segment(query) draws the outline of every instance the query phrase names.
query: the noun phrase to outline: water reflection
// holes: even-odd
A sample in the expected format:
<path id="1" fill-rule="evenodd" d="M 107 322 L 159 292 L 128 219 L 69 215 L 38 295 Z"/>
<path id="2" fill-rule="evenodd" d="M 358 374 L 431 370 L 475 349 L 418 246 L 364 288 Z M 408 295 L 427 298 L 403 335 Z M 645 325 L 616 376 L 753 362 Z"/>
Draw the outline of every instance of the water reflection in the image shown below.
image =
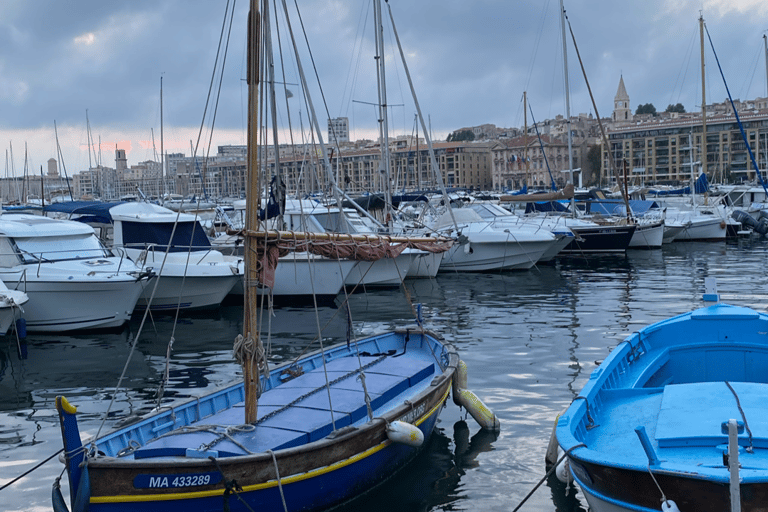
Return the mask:
<path id="1" fill-rule="evenodd" d="M 658 251 L 629 251 L 625 257 L 569 258 L 526 271 L 483 274 L 451 274 L 406 282 L 405 290 L 384 290 L 350 294 L 348 311 L 357 337 L 414 322 L 412 303 L 421 303 L 425 325 L 453 342 L 469 369 L 469 388 L 493 408 L 503 425 L 500 437 L 483 432 L 450 402 L 442 412 L 439 428 L 415 462 L 351 510 L 423 511 L 446 510 L 511 510 L 544 475 L 544 455 L 554 419 L 583 387 L 593 369 L 626 335 L 642 326 L 700 306 L 705 276 L 715 277 L 723 300 L 764 311 L 768 302 L 768 274 L 763 269 L 768 252 L 768 239 L 748 239 L 731 244 L 673 244 Z M 90 436 L 99 428 L 110 400 L 116 398 L 105 427 L 156 406 L 156 393 L 165 372 L 168 343 L 173 339 L 164 404 L 185 396 L 199 395 L 234 379 L 241 371 L 232 358 L 232 341 L 241 333 L 243 312 L 240 302 L 230 302 L 219 309 L 180 316 L 156 315 L 148 321 L 137 343 L 121 389 L 116 395 L 114 389 L 142 319 L 137 314 L 126 331 L 78 335 L 30 335 L 19 348 L 14 337 L 0 338 L 0 486 L 61 448 L 60 431 L 52 403 L 57 394 L 66 394 L 79 408 L 82 433 Z M 317 309 L 287 303 L 262 312 L 262 334 L 274 365 L 313 348 L 347 338 L 348 315 L 343 296 Z M 50 484 L 63 468 L 55 459 L 2 495 L 4 511 L 50 510 Z M 563 485 L 551 478 L 521 510 L 585 512 L 583 496 L 573 488 L 566 497 Z"/>
<path id="2" fill-rule="evenodd" d="M 394 510 L 401 511 L 457 510 L 470 509 L 468 490 L 461 485 L 461 479 L 468 472 L 476 469 L 482 464 L 478 459 L 483 453 L 493 451 L 493 444 L 500 434 L 480 429 L 470 439 L 470 428 L 462 419 L 453 425 L 453 447 L 450 439 L 441 428 L 437 428 L 424 449 L 410 464 L 407 472 L 400 472 L 377 488 L 368 495 L 344 508 L 344 512 L 365 510 L 369 512 L 390 512 Z"/>

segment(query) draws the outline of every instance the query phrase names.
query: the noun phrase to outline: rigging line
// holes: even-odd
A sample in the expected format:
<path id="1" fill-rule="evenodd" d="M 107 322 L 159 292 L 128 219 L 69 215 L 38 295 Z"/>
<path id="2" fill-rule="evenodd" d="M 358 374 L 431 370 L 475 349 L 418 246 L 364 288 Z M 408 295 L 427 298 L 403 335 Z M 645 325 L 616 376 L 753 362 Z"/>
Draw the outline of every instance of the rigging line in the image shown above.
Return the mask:
<path id="1" fill-rule="evenodd" d="M 548 161 L 543 143 L 543 141 L 534 117 L 531 105 L 529 101 L 528 105 L 534 125 L 541 149 L 544 160 L 550 177 L 552 190 L 555 191 L 557 190 L 556 184 L 550 167 Z"/>
<path id="2" fill-rule="evenodd" d="M 390 114 L 393 114 L 392 108 L 396 106 L 400 106 L 404 105 L 405 97 L 404 92 L 403 94 L 402 80 L 400 76 L 399 66 L 393 66 L 397 77 L 396 81 L 400 95 L 401 105 L 393 104 L 389 98 L 387 101 L 387 106 L 390 107 Z M 394 52 L 395 45 L 392 40 L 392 32 L 390 31 L 386 33 L 390 39 L 390 46 L 391 54 L 395 56 L 395 50 Z M 405 108 L 402 109 L 403 125 L 403 133 L 405 133 L 406 128 L 405 121 L 406 123 L 405 114 Z M 382 25 L 384 24 L 384 20 L 382 20 Z M 382 39 L 382 46 L 383 44 L 383 37 Z M 394 116 L 390 115 L 390 118 Z M 386 84 L 383 85 L 386 87 Z"/>
<path id="3" fill-rule="evenodd" d="M 210 100 L 214 83 L 220 55 L 222 48 L 222 43 L 227 24 L 227 14 L 229 14 L 229 8 L 230 0 L 227 0 L 227 3 L 225 7 L 225 12 L 222 24 L 218 46 L 209 87 L 200 128 L 198 135 L 198 145 L 202 135 L 202 131 L 204 126 Z M 233 6 L 233 12 L 234 10 L 234 4 Z"/>
<path id="4" fill-rule="evenodd" d="M 528 69 L 528 78 L 525 85 L 525 90 L 529 89 L 535 63 L 536 58 L 541 40 L 543 35 L 544 29 L 544 25 L 546 18 L 547 13 L 549 8 L 550 0 L 547 0 L 542 11 L 540 23 L 537 38 L 534 46 L 534 50 L 531 59 Z"/>
<path id="5" fill-rule="evenodd" d="M 288 125 L 288 134 L 292 151 L 292 157 L 294 166 L 296 161 L 295 141 L 294 140 L 290 109 L 286 77 L 284 56 L 282 46 L 282 41 L 280 29 L 280 25 L 277 18 L 280 11 L 277 7 L 277 0 L 273 0 L 273 9 L 275 13 L 275 21 L 274 25 L 277 38 L 278 48 L 278 52 L 280 59 L 280 67 L 282 79 L 283 94 L 285 102 L 286 114 Z M 287 185 L 288 171 L 286 167 L 285 172 L 285 179 L 284 181 Z"/>
<path id="6" fill-rule="evenodd" d="M 298 6 L 297 0 L 294 0 L 297 12 L 299 24 L 300 24 L 305 41 L 307 45 L 307 49 L 312 66 L 313 71 L 314 71 L 323 106 L 325 110 L 328 119 L 331 118 L 327 102 L 320 79 L 313 53 L 309 44 L 308 37 L 301 13 Z M 341 149 L 338 141 L 338 137 L 334 137 L 333 143 L 334 142 L 338 152 L 338 158 L 341 159 Z M 332 173 L 334 169 L 328 169 L 328 172 Z M 339 207 L 341 207 L 341 203 L 339 200 Z"/>
<path id="7" fill-rule="evenodd" d="M 742 89 L 741 97 L 748 98 L 751 87 L 758 65 L 760 58 L 763 53 L 763 48 L 760 44 L 755 55 L 754 64 L 750 67 L 752 67 L 752 73 L 749 78 L 749 81 L 743 86 L 746 90 Z"/>
<path id="8" fill-rule="evenodd" d="M 362 2 L 355 37 L 355 48 L 358 49 L 355 56 L 355 50 L 350 58 L 350 64 L 342 95 L 341 105 L 347 107 L 345 114 L 348 114 L 349 105 L 352 102 L 347 100 L 348 92 L 350 100 L 354 91 L 354 88 L 360 67 L 360 62 L 362 54 L 362 32 L 367 24 L 368 14 L 370 11 L 370 2 Z"/>
<path id="9" fill-rule="evenodd" d="M 724 84 L 739 128 L 755 170 L 759 182 L 768 195 L 768 189 L 760 171 L 749 143 L 748 143 L 745 131 L 733 101 L 721 66 L 718 58 L 710 35 L 706 23 L 704 25 L 714 56 Z M 706 146 L 706 139 L 704 143 Z"/>
<path id="10" fill-rule="evenodd" d="M 673 88 L 670 94 L 670 104 L 672 104 L 674 93 L 679 84 L 680 87 L 677 98 L 678 102 L 682 94 L 683 85 L 685 81 L 690 63 L 692 53 L 698 31 L 698 26 L 696 26 L 692 32 L 689 44 L 684 58 L 685 66 L 680 69 Z M 680 79 L 680 74 L 683 73 L 682 82 Z"/>
<path id="11" fill-rule="evenodd" d="M 34 471 L 39 468 L 52 459 L 64 451 L 64 448 L 62 448 L 51 455 L 30 469 L 21 474 L 8 482 L 0 486 L 0 491 L 10 486 L 19 480 L 27 476 Z"/>
<path id="12" fill-rule="evenodd" d="M 151 304 L 156 292 L 160 280 L 160 276 L 164 268 L 171 245 L 169 240 L 161 265 L 160 270 L 158 271 L 154 286 L 146 307 L 139 327 L 132 343 L 122 371 L 107 409 L 103 417 L 96 434 L 92 439 L 97 439 L 102 431 L 121 386 L 127 372 L 128 367 L 136 348 L 139 339 L 144 327 L 146 320 L 149 315 Z M 179 209 L 171 234 L 170 239 L 172 240 L 177 226 L 180 213 Z M 147 247 L 146 251 L 150 251 Z"/>
<path id="13" fill-rule="evenodd" d="M 229 27 L 222 61 L 221 70 L 219 74 L 219 82 L 217 91 L 215 104 L 213 110 L 213 115 L 210 128 L 210 137 L 208 143 L 208 148 L 205 157 L 205 167 L 207 168 L 208 157 L 210 156 L 210 150 L 212 142 L 215 123 L 218 110 L 219 101 L 222 88 L 222 84 L 228 51 L 231 35 L 234 12 L 235 12 L 236 0 L 233 0 L 232 8 L 229 23 Z M 204 194 L 205 192 L 205 182 L 202 183 Z M 197 152 L 197 146 L 195 149 L 195 155 Z"/>

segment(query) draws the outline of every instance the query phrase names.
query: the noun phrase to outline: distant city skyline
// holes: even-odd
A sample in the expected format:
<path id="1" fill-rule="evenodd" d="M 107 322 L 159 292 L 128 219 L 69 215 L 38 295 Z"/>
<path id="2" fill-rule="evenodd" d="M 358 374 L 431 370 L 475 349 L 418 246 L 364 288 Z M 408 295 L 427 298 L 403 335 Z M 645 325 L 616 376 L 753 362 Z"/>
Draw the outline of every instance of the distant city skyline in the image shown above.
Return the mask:
<path id="1" fill-rule="evenodd" d="M 50 157 L 59 160 L 53 126 L 55 120 L 66 171 L 70 175 L 89 167 L 86 109 L 94 144 L 101 143 L 103 165 L 114 166 L 114 148 L 125 149 L 130 166 L 153 158 L 160 149 L 160 76 L 164 83 L 164 150 L 190 154 L 190 142 L 197 144 L 226 2 L 185 3 L 178 0 L 141 0 L 118 4 L 81 0 L 76 7 L 54 3 L 41 10 L 30 2 L 8 0 L 0 8 L 0 139 L 9 160 L 11 143 L 15 175 L 24 173 L 26 143 L 29 148 L 28 172 L 37 173 Z M 389 0 L 421 106 L 437 140 L 459 128 L 489 123 L 503 128 L 523 125 L 522 95 L 525 90 L 537 121 L 565 114 L 558 0 L 455 2 Z M 756 0 L 718 1 L 651 1 L 565 0 L 565 6 L 602 117 L 611 117 L 618 80 L 623 75 L 633 113 L 639 104 L 652 103 L 660 112 L 669 104 L 682 103 L 689 112 L 700 107 L 698 15 L 702 11 L 734 98 L 747 99 L 767 96 L 763 37 L 768 7 Z M 373 61 L 370 2 L 331 3 L 320 0 L 299 2 L 328 107 L 324 107 L 316 89 L 312 95 L 324 138 L 329 118 L 349 117 L 350 139 L 377 138 L 375 73 Z M 236 6 L 211 150 L 220 145 L 245 143 L 244 43 L 247 2 L 239 1 Z M 392 37 L 385 5 L 387 71 L 392 137 L 414 132 L 414 109 Z M 569 35 L 571 114 L 594 113 Z M 707 40 L 707 103 L 722 102 L 726 94 Z M 288 86 L 294 128 L 299 125 L 298 111 L 306 129 L 308 112 L 295 85 Z M 207 153 L 213 98 L 210 103 L 197 154 Z M 311 76 L 309 56 L 302 54 L 303 64 Z M 293 85 L 299 80 L 287 75 L 285 82 Z"/>

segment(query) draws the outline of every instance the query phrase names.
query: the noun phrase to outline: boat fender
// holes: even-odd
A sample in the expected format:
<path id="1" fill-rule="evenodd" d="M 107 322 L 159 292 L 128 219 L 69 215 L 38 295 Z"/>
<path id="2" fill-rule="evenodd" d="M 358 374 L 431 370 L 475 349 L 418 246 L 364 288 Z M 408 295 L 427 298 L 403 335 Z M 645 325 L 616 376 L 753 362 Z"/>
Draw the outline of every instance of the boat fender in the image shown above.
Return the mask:
<path id="1" fill-rule="evenodd" d="M 419 428 L 409 423 L 401 421 L 393 421 L 387 425 L 387 435 L 390 441 L 414 447 L 420 447 L 424 441 L 424 434 Z"/>
<path id="2" fill-rule="evenodd" d="M 471 246 L 469 242 L 467 242 L 464 246 L 464 248 L 463 249 L 465 254 L 470 254 L 471 252 Z"/>
<path id="3" fill-rule="evenodd" d="M 63 497 L 60 486 L 60 477 L 55 479 L 52 489 L 52 507 L 54 512 L 70 512 Z"/>
<path id="4" fill-rule="evenodd" d="M 27 336 L 26 320 L 23 318 L 18 318 L 16 321 L 15 327 L 18 334 L 20 338 L 26 338 Z"/>
<path id="5" fill-rule="evenodd" d="M 670 500 L 665 500 L 662 504 L 662 511 L 665 512 L 680 512 L 680 510 L 674 501 Z"/>
<path id="6" fill-rule="evenodd" d="M 454 403 L 460 407 L 464 407 L 483 429 L 491 430 L 496 432 L 500 432 L 500 422 L 494 413 L 471 391 L 466 389 L 467 383 L 467 369 L 466 365 L 463 361 L 459 360 L 454 376 L 453 387 L 453 397 Z"/>
<path id="7" fill-rule="evenodd" d="M 88 469 L 88 462 L 86 458 L 82 465 L 82 473 L 80 477 L 76 495 L 72 507 L 72 512 L 87 512 L 89 508 L 91 491 L 90 486 L 90 481 Z"/>
<path id="8" fill-rule="evenodd" d="M 569 485 L 573 483 L 573 476 L 570 470 L 569 459 L 570 458 L 566 457 L 557 465 L 556 471 L 555 469 L 556 476 L 560 482 L 564 483 Z M 558 450 L 558 453 L 561 454 L 563 450 Z"/>
<path id="9" fill-rule="evenodd" d="M 768 234 L 768 218 L 761 218 L 758 224 L 753 230 L 759 234 L 764 235 Z"/>
<path id="10" fill-rule="evenodd" d="M 562 455 L 562 450 L 560 449 L 556 434 L 558 423 L 562 414 L 561 412 L 556 418 L 554 422 L 545 456 L 545 467 L 548 472 L 556 464 Z"/>

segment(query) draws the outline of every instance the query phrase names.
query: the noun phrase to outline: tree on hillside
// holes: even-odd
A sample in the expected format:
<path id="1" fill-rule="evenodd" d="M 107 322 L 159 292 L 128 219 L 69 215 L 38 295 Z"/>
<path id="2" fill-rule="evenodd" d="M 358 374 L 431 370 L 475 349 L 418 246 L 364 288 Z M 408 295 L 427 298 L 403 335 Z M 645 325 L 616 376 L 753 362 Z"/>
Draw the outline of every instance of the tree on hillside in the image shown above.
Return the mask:
<path id="1" fill-rule="evenodd" d="M 473 141 L 475 139 L 474 134 L 471 130 L 463 130 L 461 131 L 453 132 L 446 138 L 447 142 L 469 141 Z"/>
<path id="2" fill-rule="evenodd" d="M 602 146 L 598 145 L 591 145 L 587 153 L 586 162 L 587 163 L 584 175 L 586 185 L 599 185 L 598 181 L 599 181 L 601 165 L 601 157 L 602 159 L 601 150 Z"/>
<path id="3" fill-rule="evenodd" d="M 656 109 L 653 104 L 649 103 L 647 104 L 642 104 L 638 106 L 635 114 L 637 115 L 644 114 L 651 114 L 655 117 L 657 113 Z"/>
<path id="4" fill-rule="evenodd" d="M 674 104 L 676 105 L 669 104 L 665 111 L 666 112 L 671 112 L 684 113 L 686 112 L 685 107 L 680 103 Z"/>

